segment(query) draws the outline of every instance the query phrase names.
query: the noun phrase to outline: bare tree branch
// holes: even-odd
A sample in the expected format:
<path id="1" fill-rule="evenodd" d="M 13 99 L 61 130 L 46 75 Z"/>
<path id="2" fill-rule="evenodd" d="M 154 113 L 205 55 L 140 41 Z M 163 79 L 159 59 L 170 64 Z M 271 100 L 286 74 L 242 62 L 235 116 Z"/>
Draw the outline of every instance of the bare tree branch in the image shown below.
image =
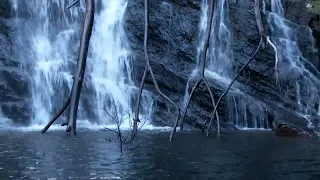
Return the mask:
<path id="1" fill-rule="evenodd" d="M 231 87 L 239 76 L 243 71 L 251 62 L 253 60 L 257 53 L 260 49 L 262 45 L 263 41 L 262 37 L 258 46 L 254 53 L 247 62 L 243 67 L 242 65 L 242 67 L 238 73 L 231 82 L 228 87 L 219 98 L 215 107 L 214 108 L 214 109 L 210 116 L 210 122 L 207 131 L 207 135 L 208 137 L 209 133 L 212 123 L 214 116 L 213 116 L 217 111 L 218 106 L 222 99 L 229 91 Z M 204 132 L 206 124 L 207 124 L 208 119 L 207 119 L 204 124 L 202 128 L 203 133 Z"/>
<path id="2" fill-rule="evenodd" d="M 68 5 L 67 9 L 69 9 L 79 2 L 81 0 L 77 0 L 73 1 L 70 5 Z"/>
<path id="3" fill-rule="evenodd" d="M 87 55 L 93 26 L 95 5 L 94 0 L 86 0 L 86 13 L 83 27 L 82 38 L 81 36 L 79 55 L 77 68 L 76 70 L 75 77 L 73 82 L 73 86 L 71 94 L 70 111 L 68 119 L 68 123 L 66 131 L 68 132 L 71 131 L 71 134 L 76 135 L 76 124 L 78 108 L 83 80 L 84 75 L 86 66 Z"/>
<path id="4" fill-rule="evenodd" d="M 73 78 L 73 84 L 70 95 L 68 99 L 64 105 L 60 110 L 53 118 L 44 128 L 41 132 L 43 133 L 47 131 L 52 124 L 61 116 L 66 109 L 70 106 L 68 114 L 67 122 L 61 125 L 67 125 L 66 131 L 69 132 L 70 130 L 73 135 L 76 135 L 76 124 L 77 114 L 80 97 L 81 90 L 86 66 L 86 62 L 89 45 L 90 40 L 92 32 L 94 18 L 94 14 L 95 8 L 94 0 L 85 0 L 86 4 L 86 11 L 84 23 L 82 31 L 82 36 L 81 36 L 79 53 L 77 67 L 75 75 Z M 75 0 L 68 8 L 74 6 L 80 0 Z"/>
<path id="5" fill-rule="evenodd" d="M 180 129 L 183 130 L 184 116 L 185 118 L 186 113 L 192 97 L 197 87 L 199 87 L 199 86 L 202 80 L 204 82 L 209 92 L 213 107 L 215 107 L 215 103 L 214 99 L 213 94 L 207 81 L 204 75 L 206 63 L 207 52 L 209 47 L 209 43 L 211 32 L 212 25 L 213 19 L 214 4 L 215 0 L 211 0 L 210 2 L 209 9 L 209 20 L 207 25 L 207 29 L 205 39 L 206 37 L 205 42 L 203 52 L 201 55 L 200 70 L 200 76 L 196 82 L 189 96 L 189 98 L 186 104 L 183 112 L 181 125 Z M 172 141 L 175 132 L 178 125 L 178 118 L 176 121 L 173 129 L 170 136 L 170 141 Z M 218 125 L 220 131 L 220 126 L 219 120 L 217 117 Z M 221 132 L 219 131 L 218 131 L 219 134 Z"/>
<path id="6" fill-rule="evenodd" d="M 254 58 L 260 49 L 260 48 L 265 46 L 265 42 L 266 34 L 263 25 L 261 17 L 261 0 L 255 0 L 255 7 L 254 5 L 255 11 L 255 16 L 259 32 L 260 36 L 260 40 L 259 44 L 257 48 L 253 54 L 249 59 L 246 64 L 242 67 L 238 73 L 231 82 L 228 87 L 219 98 L 217 102 L 217 104 L 214 108 L 210 116 L 210 121 L 209 125 L 207 129 L 207 137 L 209 134 L 209 132 L 213 121 L 214 115 L 217 112 L 218 106 L 222 99 L 229 91 L 231 87 L 239 76 L 243 71 L 251 62 Z M 204 133 L 206 125 L 208 122 L 208 118 L 203 125 L 202 130 L 203 134 Z M 218 130 L 219 132 L 219 128 L 218 126 Z"/>
<path id="7" fill-rule="evenodd" d="M 67 108 L 69 106 L 70 102 L 70 95 L 67 100 L 63 106 L 57 113 L 49 122 L 42 130 L 41 133 L 45 133 L 54 122 L 60 117 Z"/>
<path id="8" fill-rule="evenodd" d="M 176 103 L 175 103 L 167 96 L 160 90 L 156 80 L 154 74 L 150 65 L 150 61 L 148 53 L 148 38 L 149 18 L 149 14 L 148 10 L 149 1 L 147 0 L 144 1 L 145 18 L 145 22 L 144 39 L 144 51 L 146 63 L 146 67 L 142 78 L 140 87 L 138 97 L 135 115 L 134 119 L 133 132 L 133 137 L 135 137 L 137 132 L 138 127 L 137 123 L 140 122 L 139 117 L 140 104 L 142 93 L 143 88 L 147 74 L 150 73 L 152 80 L 157 91 L 159 95 L 173 105 L 177 110 L 177 118 L 176 120 L 177 122 L 180 117 L 180 109 L 177 105 Z"/>
<path id="9" fill-rule="evenodd" d="M 105 129 L 112 132 L 116 134 L 116 137 L 119 141 L 120 152 L 122 153 L 123 151 L 123 146 L 126 145 L 132 144 L 135 138 L 136 138 L 137 132 L 133 131 L 133 129 L 130 129 L 130 133 L 128 136 L 124 136 L 120 127 L 125 120 L 129 120 L 130 124 L 130 128 L 131 126 L 131 116 L 128 110 L 124 113 L 126 114 L 122 114 L 121 119 L 117 118 L 119 117 L 116 105 L 113 102 L 113 113 L 114 111 L 115 115 L 110 114 L 106 108 L 104 108 L 104 110 L 111 119 L 112 121 L 116 126 L 116 128 L 115 129 L 111 129 L 106 127 Z M 146 119 L 141 126 L 136 130 L 139 130 L 144 126 L 148 119 Z M 124 118 L 126 115 L 127 112 L 128 116 L 127 118 Z"/>

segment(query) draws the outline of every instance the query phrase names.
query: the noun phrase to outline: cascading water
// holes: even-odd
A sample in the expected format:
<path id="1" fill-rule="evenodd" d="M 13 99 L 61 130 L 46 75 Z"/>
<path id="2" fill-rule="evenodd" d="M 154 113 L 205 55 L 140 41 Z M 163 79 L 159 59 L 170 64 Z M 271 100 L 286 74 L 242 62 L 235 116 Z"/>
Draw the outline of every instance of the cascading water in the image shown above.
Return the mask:
<path id="1" fill-rule="evenodd" d="M 232 35 L 227 27 L 228 15 L 228 2 L 225 0 L 218 0 L 217 5 L 214 11 L 213 27 L 212 28 L 210 44 L 209 55 L 207 59 L 207 70 L 217 73 L 220 76 L 228 78 L 233 74 L 231 69 L 233 61 L 233 54 L 231 46 L 232 40 Z"/>
<path id="2" fill-rule="evenodd" d="M 232 46 L 232 35 L 228 28 L 228 2 L 225 0 L 218 0 L 216 6 L 214 13 L 209 51 L 208 54 L 206 71 L 205 72 L 205 77 L 213 79 L 225 89 L 237 72 L 233 72 L 232 65 L 234 63 L 234 59 L 231 44 Z M 245 95 L 236 87 L 241 85 L 236 82 L 231 91 L 225 98 L 227 113 L 227 120 L 240 128 L 268 128 L 267 115 L 263 107 L 258 104 L 254 106 L 249 102 L 252 101 L 248 95 Z M 199 57 L 204 45 L 204 34 L 207 29 L 208 9 L 207 0 L 203 0 L 201 8 L 202 10 L 202 14 L 200 24 L 199 45 L 197 51 L 197 59 L 199 65 Z M 194 76 L 197 69 L 193 73 Z"/>
<path id="3" fill-rule="evenodd" d="M 72 82 L 72 76 L 69 69 L 70 64 L 75 64 L 76 55 L 76 47 L 74 47 L 75 41 L 71 39 L 77 36 L 75 29 L 79 29 L 79 22 L 72 21 L 79 15 L 76 9 L 66 10 L 67 1 L 50 1 L 46 0 L 42 1 L 30 0 L 32 1 L 14 1 L 13 6 L 16 18 L 16 22 L 17 30 L 15 38 L 16 46 L 18 57 L 24 65 L 24 69 L 28 71 L 31 77 L 32 110 L 35 112 L 30 124 L 45 124 L 56 110 L 68 96 L 64 91 L 70 91 L 70 86 Z M 19 52 L 18 49 L 24 49 L 28 49 L 28 51 Z"/>
<path id="4" fill-rule="evenodd" d="M 99 122 L 102 123 L 108 116 L 105 111 L 106 109 L 111 115 L 116 113 L 121 116 L 127 111 L 132 115 L 132 106 L 136 105 L 132 101 L 133 94 L 138 90 L 134 85 L 132 78 L 131 61 L 130 52 L 126 43 L 127 42 L 123 27 L 122 20 L 127 4 L 127 1 L 123 0 L 105 0 L 100 3 L 102 3 L 102 10 L 96 18 L 94 30 L 91 42 L 91 51 L 92 59 L 88 61 L 89 68 L 88 69 L 90 76 L 90 82 L 95 91 L 93 99 L 92 99 L 95 104 L 95 111 L 99 118 Z M 150 97 L 144 90 L 142 97 L 142 107 L 151 107 L 151 101 Z M 142 108 L 142 114 L 148 114 L 151 112 L 147 112 L 151 108 Z M 129 126 L 129 121 L 125 121 L 125 126 Z"/>
<path id="5" fill-rule="evenodd" d="M 34 116 L 31 121 L 31 124 L 46 124 L 54 114 L 63 104 L 69 94 L 72 84 L 72 78 L 77 61 L 77 55 L 82 21 L 85 9 L 82 0 L 80 6 L 71 8 L 70 10 L 66 8 L 69 2 L 65 0 L 32 0 L 28 1 L 13 1 L 12 4 L 16 18 L 15 22 L 17 27 L 15 38 L 15 49 L 28 49 L 28 51 L 17 51 L 17 57 L 23 64 L 25 70 L 29 72 L 31 80 L 32 107 Z M 94 26 L 89 49 L 84 86 L 82 90 L 81 98 L 79 108 L 78 119 L 94 119 L 91 122 L 99 124 L 110 124 L 112 121 L 105 111 L 106 110 L 113 115 L 117 114 L 120 118 L 127 112 L 131 114 L 133 105 L 132 102 L 133 97 L 138 90 L 134 85 L 131 73 L 131 58 L 123 28 L 122 20 L 127 4 L 127 0 L 102 0 L 96 3 L 96 10 Z M 143 94 L 141 115 L 148 115 L 151 111 L 152 101 L 148 93 L 144 91 Z M 129 125 L 129 120 L 124 122 L 125 127 Z"/>
<path id="6" fill-rule="evenodd" d="M 0 128 L 4 128 L 9 127 L 12 125 L 12 121 L 4 116 L 2 112 L 0 110 Z"/>
<path id="7" fill-rule="evenodd" d="M 315 43 L 313 38 L 311 29 L 306 26 L 300 26 L 289 21 L 284 16 L 284 11 L 280 0 L 271 0 L 271 11 L 268 15 L 268 20 L 270 27 L 271 40 L 276 49 L 277 60 L 276 63 L 276 73 L 279 83 L 278 85 L 283 89 L 290 84 L 295 83 L 291 86 L 294 86 L 296 90 L 296 99 L 292 99 L 298 104 L 298 113 L 305 117 L 310 121 L 310 117 L 318 113 L 318 107 L 316 107 L 319 102 L 319 94 L 318 90 L 320 86 L 319 73 L 316 69 L 310 62 L 318 60 L 314 53 L 316 52 Z M 310 52 L 313 56 L 306 57 L 307 53 L 302 53 L 300 45 L 310 47 L 303 52 Z M 299 33 L 307 36 L 299 37 Z"/>
<path id="8" fill-rule="evenodd" d="M 211 35 L 210 45 L 208 54 L 206 70 L 206 76 L 219 79 L 228 81 L 227 83 L 232 80 L 227 80 L 230 74 L 231 70 L 231 66 L 233 61 L 233 56 L 231 48 L 231 34 L 227 27 L 225 23 L 228 19 L 228 6 L 226 0 L 218 0 L 216 10 L 215 8 L 213 20 L 212 26 L 213 24 Z M 207 29 L 208 19 L 208 4 L 207 0 L 203 0 L 201 5 L 202 13 L 199 28 L 199 44 L 197 50 L 197 63 L 199 66 L 202 49 L 203 51 L 204 43 L 205 33 Z"/>

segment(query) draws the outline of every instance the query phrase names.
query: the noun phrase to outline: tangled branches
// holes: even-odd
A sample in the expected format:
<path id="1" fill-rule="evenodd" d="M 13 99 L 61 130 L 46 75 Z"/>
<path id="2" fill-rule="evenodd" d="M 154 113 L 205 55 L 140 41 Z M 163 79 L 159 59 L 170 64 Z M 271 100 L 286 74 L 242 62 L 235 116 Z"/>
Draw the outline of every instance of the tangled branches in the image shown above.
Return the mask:
<path id="1" fill-rule="evenodd" d="M 112 114 L 110 113 L 105 109 L 104 110 L 111 119 L 112 123 L 117 127 L 114 129 L 106 128 L 106 130 L 110 131 L 114 133 L 115 133 L 116 137 L 119 142 L 120 151 L 122 154 L 123 150 L 123 146 L 132 144 L 136 136 L 134 134 L 134 129 L 132 128 L 129 129 L 129 134 L 126 136 L 122 131 L 120 128 L 124 121 L 129 121 L 130 123 L 130 128 L 132 124 L 131 123 L 131 115 L 129 111 L 127 111 L 120 117 L 119 117 L 116 105 L 114 103 L 113 105 L 113 109 Z M 145 119 L 143 123 L 140 125 L 139 129 L 141 129 L 147 121 L 147 119 Z"/>
<path id="2" fill-rule="evenodd" d="M 213 14 L 213 0 L 212 0 L 210 4 L 209 11 L 209 19 L 207 31 L 205 44 L 201 60 L 201 66 L 200 68 L 201 72 L 200 77 L 192 89 L 188 100 L 186 104 L 186 106 L 183 112 L 182 117 L 181 129 L 183 129 L 183 121 L 186 114 L 187 109 L 190 103 L 190 101 L 196 89 L 202 81 L 205 83 L 209 92 L 212 102 L 214 108 L 210 115 L 210 122 L 207 128 L 206 135 L 208 136 L 215 115 L 217 119 L 217 132 L 219 135 L 220 131 L 220 123 L 219 118 L 217 113 L 217 109 L 221 101 L 225 96 L 227 94 L 231 87 L 239 76 L 243 71 L 252 61 L 260 49 L 265 47 L 265 43 L 268 38 L 265 33 L 261 17 L 261 5 L 260 0 L 255 0 L 255 16 L 261 39 L 257 48 L 253 54 L 249 59 L 246 64 L 242 67 L 238 73 L 231 82 L 228 87 L 221 95 L 218 100 L 216 106 L 215 104 L 213 96 L 208 83 L 205 78 L 204 75 L 205 66 L 206 54 L 209 44 Z M 177 127 L 178 123 L 178 121 L 176 121 L 175 125 L 171 134 L 170 140 L 172 139 Z M 202 130 L 203 134 L 204 132 L 208 123 L 208 118 L 203 125 Z"/>

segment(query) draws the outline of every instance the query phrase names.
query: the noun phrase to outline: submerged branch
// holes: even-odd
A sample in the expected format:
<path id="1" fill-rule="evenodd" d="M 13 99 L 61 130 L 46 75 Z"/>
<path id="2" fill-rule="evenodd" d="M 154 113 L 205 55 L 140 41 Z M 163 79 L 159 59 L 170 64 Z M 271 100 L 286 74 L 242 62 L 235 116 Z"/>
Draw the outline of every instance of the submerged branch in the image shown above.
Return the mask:
<path id="1" fill-rule="evenodd" d="M 67 125 L 66 131 L 69 132 L 70 130 L 73 135 L 77 134 L 76 133 L 76 123 L 77 113 L 82 84 L 86 66 L 86 61 L 89 45 L 93 25 L 94 17 L 94 0 L 86 0 L 86 12 L 85 17 L 80 44 L 79 56 L 78 58 L 77 69 L 75 75 L 73 79 L 73 83 L 70 96 L 64 105 L 48 124 L 43 128 L 42 133 L 46 132 L 50 127 L 61 115 L 67 108 L 69 106 L 70 106 L 68 114 L 67 122 L 61 124 L 63 126 Z M 80 0 L 75 0 L 68 8 L 74 6 Z"/>
<path id="2" fill-rule="evenodd" d="M 208 21 L 206 34 L 204 47 L 203 52 L 201 55 L 200 70 L 200 76 L 193 88 L 190 94 L 187 102 L 184 109 L 181 122 L 181 126 L 180 129 L 183 130 L 183 127 L 184 119 L 192 97 L 196 89 L 202 81 L 204 82 L 210 95 L 213 107 L 215 107 L 215 103 L 214 99 L 213 94 L 207 81 L 204 75 L 206 64 L 206 59 L 209 46 L 210 37 L 211 33 L 212 24 L 213 20 L 214 2 L 216 2 L 215 0 L 211 0 L 210 2 L 209 9 L 209 21 Z M 177 121 L 180 119 L 177 119 L 174 126 L 170 136 L 170 142 L 173 138 L 174 134 L 176 131 L 177 126 L 179 122 Z M 218 129 L 218 135 L 220 132 L 220 125 L 219 118 L 217 118 Z"/>
<path id="3" fill-rule="evenodd" d="M 231 87 L 237 79 L 239 76 L 243 71 L 251 62 L 254 58 L 260 49 L 262 45 L 263 41 L 262 37 L 261 36 L 259 44 L 257 48 L 253 54 L 249 59 L 247 62 L 240 70 L 231 82 L 228 87 L 219 98 L 215 107 L 214 108 L 214 109 L 210 116 L 210 122 L 207 131 L 207 137 L 210 130 L 214 116 L 214 115 L 217 111 L 218 106 L 220 103 L 222 99 L 229 91 Z M 204 131 L 206 123 L 207 125 L 207 119 L 204 124 L 202 130 Z"/>
<path id="4" fill-rule="evenodd" d="M 155 78 L 154 74 L 150 65 L 150 61 L 148 53 L 148 38 L 149 18 L 149 14 L 148 9 L 149 1 L 147 0 L 145 0 L 144 3 L 145 16 L 144 21 L 145 19 L 144 39 L 144 52 L 146 63 L 146 68 L 144 72 L 143 76 L 139 90 L 138 98 L 137 103 L 135 115 L 134 119 L 133 132 L 132 136 L 135 137 L 137 133 L 137 129 L 138 127 L 137 123 L 139 122 L 139 116 L 140 104 L 142 93 L 143 88 L 147 74 L 150 73 L 151 77 L 157 92 L 163 98 L 173 105 L 177 110 L 178 115 L 177 116 L 177 121 L 180 117 L 180 108 L 167 96 L 160 90 L 157 82 Z"/>
<path id="5" fill-rule="evenodd" d="M 78 108 L 83 80 L 86 67 L 87 54 L 88 52 L 90 40 L 92 32 L 93 25 L 94 19 L 94 13 L 95 7 L 94 0 L 86 0 L 86 12 L 85 17 L 80 45 L 78 61 L 77 67 L 74 80 L 73 83 L 73 88 L 71 94 L 70 111 L 68 119 L 68 123 L 66 131 L 68 132 L 71 131 L 71 134 L 76 135 L 76 123 Z"/>
<path id="6" fill-rule="evenodd" d="M 255 10 L 255 17 L 259 32 L 260 36 L 260 41 L 258 46 L 253 54 L 249 59 L 246 64 L 242 67 L 238 73 L 231 82 L 228 87 L 222 94 L 219 98 L 217 102 L 217 104 L 214 108 L 214 109 L 210 115 L 210 121 L 209 125 L 207 129 L 207 137 L 209 134 L 209 132 L 213 121 L 214 115 L 217 112 L 218 106 L 220 103 L 222 99 L 229 91 L 231 87 L 239 76 L 243 71 L 251 62 L 254 58 L 260 49 L 265 47 L 265 37 L 268 41 L 268 37 L 266 37 L 266 36 L 265 29 L 264 29 L 261 17 L 261 0 L 255 0 L 254 8 Z M 202 130 L 203 134 L 204 133 L 206 124 L 207 124 L 208 120 L 208 118 L 203 125 Z"/>
<path id="7" fill-rule="evenodd" d="M 70 95 L 67 100 L 63 106 L 58 112 L 49 122 L 42 130 L 41 133 L 45 133 L 50 127 L 63 113 L 67 108 L 69 106 L 70 102 Z"/>
<path id="8" fill-rule="evenodd" d="M 130 134 L 127 136 L 123 134 L 121 128 L 122 123 L 126 120 L 129 120 L 130 124 L 130 128 L 131 126 L 131 116 L 129 111 L 127 110 L 126 112 L 128 116 L 129 117 L 125 118 L 126 114 L 124 113 L 119 119 L 117 108 L 115 104 L 113 104 L 114 111 L 113 109 L 114 115 L 110 114 L 107 109 L 103 109 L 111 119 L 111 121 L 116 125 L 116 129 L 106 128 L 105 129 L 114 133 L 115 133 L 116 137 L 119 141 L 120 152 L 122 153 L 123 151 L 123 146 L 126 145 L 132 144 L 136 136 L 136 132 L 134 135 L 133 133 L 135 132 L 131 129 Z M 139 130 L 144 126 L 148 119 L 147 118 L 139 128 Z"/>

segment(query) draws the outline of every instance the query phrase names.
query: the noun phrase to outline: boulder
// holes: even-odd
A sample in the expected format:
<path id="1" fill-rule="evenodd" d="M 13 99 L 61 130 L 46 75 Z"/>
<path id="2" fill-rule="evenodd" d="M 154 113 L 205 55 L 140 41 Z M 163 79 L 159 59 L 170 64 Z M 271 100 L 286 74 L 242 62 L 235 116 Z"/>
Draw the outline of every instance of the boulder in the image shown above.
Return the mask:
<path id="1" fill-rule="evenodd" d="M 311 130 L 309 130 L 309 132 L 305 130 L 303 130 L 299 128 L 289 124 L 285 124 L 279 123 L 281 124 L 277 124 L 275 128 L 275 135 L 278 136 L 298 137 L 313 137 L 313 131 Z"/>

